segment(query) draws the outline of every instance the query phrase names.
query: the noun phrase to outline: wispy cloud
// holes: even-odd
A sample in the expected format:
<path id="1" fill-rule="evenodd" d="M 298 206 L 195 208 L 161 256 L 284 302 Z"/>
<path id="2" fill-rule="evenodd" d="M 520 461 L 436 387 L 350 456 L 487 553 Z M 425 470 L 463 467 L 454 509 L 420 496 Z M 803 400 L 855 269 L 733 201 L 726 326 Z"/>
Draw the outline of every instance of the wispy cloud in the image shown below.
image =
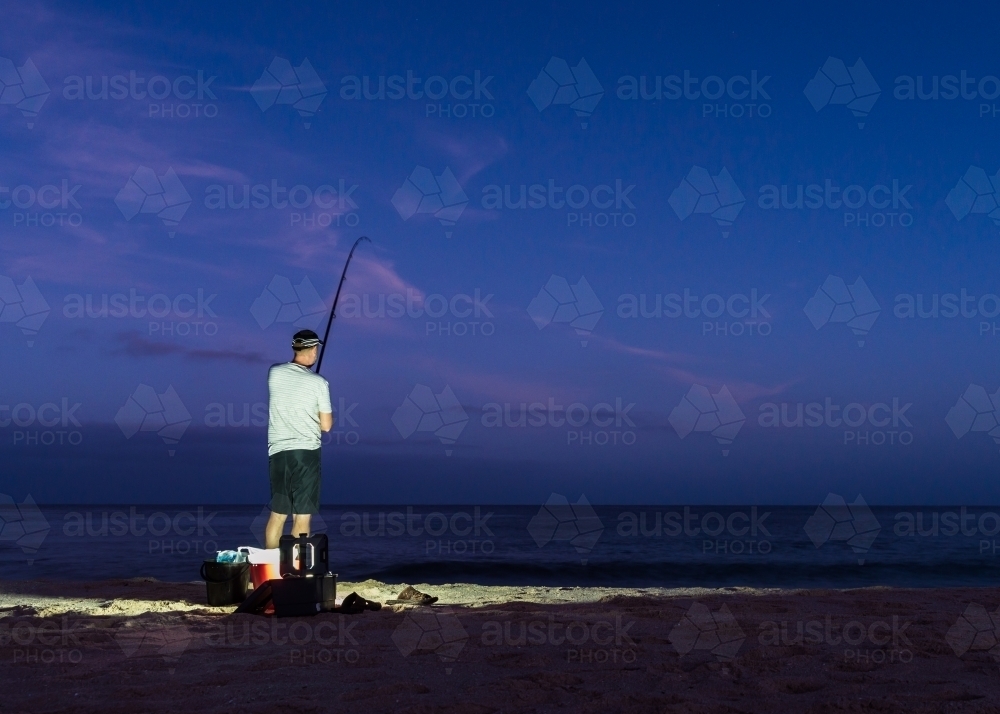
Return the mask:
<path id="1" fill-rule="evenodd" d="M 455 166 L 456 177 L 463 185 L 488 167 L 498 162 L 508 151 L 507 141 L 503 136 L 493 134 L 471 138 L 463 138 L 451 133 L 427 131 L 427 143 L 446 155 Z"/>
<path id="2" fill-rule="evenodd" d="M 260 352 L 231 349 L 213 350 L 186 347 L 172 342 L 158 342 L 147 338 L 134 330 L 117 334 L 117 347 L 112 350 L 112 354 L 134 357 L 169 357 L 173 356 L 202 361 L 233 361 L 251 364 L 269 364 L 273 362 Z"/>
<path id="3" fill-rule="evenodd" d="M 667 367 L 663 371 L 669 376 L 682 385 L 689 386 L 693 384 L 700 384 L 711 389 L 717 389 L 726 386 L 738 402 L 748 402 L 761 397 L 769 397 L 784 393 L 801 380 L 797 378 L 771 384 L 763 384 L 742 379 L 722 376 L 698 371 Z"/>
<path id="4" fill-rule="evenodd" d="M 668 351 L 625 344 L 610 336 L 596 333 L 587 338 L 609 350 L 621 353 L 655 360 L 661 362 L 683 364 L 683 363 L 704 362 L 704 358 L 689 353 Z"/>
<path id="5" fill-rule="evenodd" d="M 724 375 L 728 366 L 724 360 L 681 352 L 668 351 L 625 344 L 611 337 L 596 334 L 590 339 L 609 350 L 653 361 L 652 369 L 683 385 L 700 384 L 712 388 L 720 388 L 723 384 L 730 390 L 738 401 L 749 401 L 761 397 L 772 396 L 783 393 L 799 382 L 799 378 L 786 379 L 772 384 L 764 384 Z"/>

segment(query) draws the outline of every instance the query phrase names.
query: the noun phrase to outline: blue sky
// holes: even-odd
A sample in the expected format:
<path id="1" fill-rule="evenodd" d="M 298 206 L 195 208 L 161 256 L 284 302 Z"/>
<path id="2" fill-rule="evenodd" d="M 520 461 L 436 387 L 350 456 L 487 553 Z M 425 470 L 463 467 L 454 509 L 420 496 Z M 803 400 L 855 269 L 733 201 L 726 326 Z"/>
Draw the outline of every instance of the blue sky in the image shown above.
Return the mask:
<path id="1" fill-rule="evenodd" d="M 988 433 L 993 403 L 976 399 L 999 389 L 1000 304 L 995 304 L 998 225 L 987 215 L 1000 162 L 995 137 L 1000 115 L 1000 63 L 991 30 L 996 8 L 948 14 L 928 5 L 874 7 L 869 4 L 676 7 L 518 4 L 495 8 L 390 4 L 358 10 L 319 3 L 249 10 L 233 4 L 47 5 L 9 7 L 0 45 L 10 94 L 1 95 L 0 270 L 29 314 L 44 312 L 24 286 L 29 277 L 49 310 L 38 330 L 12 307 L 0 321 L 0 444 L 6 468 L 0 492 L 47 502 L 264 502 L 266 491 L 266 430 L 258 424 L 268 365 L 287 358 L 289 335 L 329 308 L 345 255 L 358 235 L 372 238 L 355 256 L 323 369 L 344 419 L 324 451 L 324 502 L 542 503 L 552 491 L 601 502 L 818 503 L 831 491 L 877 503 L 997 503 L 1000 448 Z M 154 418 L 130 436 L 128 405 L 172 387 L 183 407 L 167 443 Z M 850 409 L 852 427 L 825 415 L 819 426 L 766 426 L 763 414 L 825 403 Z M 864 335 L 833 319 L 828 295 L 855 285 L 838 317 L 873 299 Z M 381 82 L 441 98 L 352 99 L 350 88 L 366 79 L 372 96 Z M 543 426 L 490 426 L 497 405 L 514 413 L 537 402 Z M 627 317 L 630 300 L 676 304 L 681 316 Z M 821 195 L 818 208 L 767 208 L 769 195 L 795 195 Z M 90 317 L 116 295 L 136 296 L 133 314 Z M 938 317 L 907 318 L 898 307 L 919 294 L 926 313 L 938 295 Z M 448 430 L 430 414 L 452 395 L 460 405 Z M 945 295 L 965 290 L 965 316 L 944 317 Z M 516 203 L 523 186 L 540 208 L 494 207 L 497 193 Z M 926 96 L 937 81 L 939 99 L 900 98 L 919 76 Z M 410 315 L 378 317 L 378 305 L 408 304 Z M 721 225 L 710 213 L 719 195 L 730 209 Z M 49 90 L 39 104 L 28 60 Z M 626 99 L 632 77 L 653 99 Z M 851 91 L 861 96 L 861 117 L 844 104 Z M 236 208 L 245 191 L 266 207 Z M 558 423 L 573 403 L 576 426 Z M 151 297 L 160 318 L 140 314 Z"/>

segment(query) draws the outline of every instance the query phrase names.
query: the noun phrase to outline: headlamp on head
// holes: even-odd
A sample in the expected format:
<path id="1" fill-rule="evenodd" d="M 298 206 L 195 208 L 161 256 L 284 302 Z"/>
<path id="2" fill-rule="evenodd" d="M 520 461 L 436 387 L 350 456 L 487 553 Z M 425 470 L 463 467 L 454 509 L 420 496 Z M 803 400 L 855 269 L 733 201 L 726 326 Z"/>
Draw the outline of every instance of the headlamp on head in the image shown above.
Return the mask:
<path id="1" fill-rule="evenodd" d="M 301 330 L 294 335 L 292 339 L 292 348 L 296 351 L 302 351 L 323 344 L 316 333 L 311 330 Z"/>

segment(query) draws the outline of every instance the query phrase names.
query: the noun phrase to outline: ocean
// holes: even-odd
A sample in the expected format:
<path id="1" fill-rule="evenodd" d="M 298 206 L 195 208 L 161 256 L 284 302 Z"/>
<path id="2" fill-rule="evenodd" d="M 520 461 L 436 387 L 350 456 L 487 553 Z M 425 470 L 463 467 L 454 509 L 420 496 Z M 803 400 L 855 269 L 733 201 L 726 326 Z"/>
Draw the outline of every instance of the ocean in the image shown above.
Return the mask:
<path id="1" fill-rule="evenodd" d="M 1000 507 L 868 507 L 862 503 L 829 502 L 820 507 L 756 506 L 591 506 L 555 500 L 544 506 L 360 506 L 323 508 L 313 529 L 329 536 L 331 569 L 343 580 L 357 581 L 371 578 L 391 583 L 427 583 L 532 584 L 556 586 L 851 588 L 878 585 L 909 587 L 990 586 L 1000 577 Z M 20 506 L 0 512 L 5 521 L 0 536 L 0 568 L 4 579 L 41 579 L 97 580 L 149 576 L 175 582 L 198 580 L 201 561 L 214 558 L 217 550 L 260 545 L 268 510 L 259 506 L 182 506 L 148 505 Z"/>

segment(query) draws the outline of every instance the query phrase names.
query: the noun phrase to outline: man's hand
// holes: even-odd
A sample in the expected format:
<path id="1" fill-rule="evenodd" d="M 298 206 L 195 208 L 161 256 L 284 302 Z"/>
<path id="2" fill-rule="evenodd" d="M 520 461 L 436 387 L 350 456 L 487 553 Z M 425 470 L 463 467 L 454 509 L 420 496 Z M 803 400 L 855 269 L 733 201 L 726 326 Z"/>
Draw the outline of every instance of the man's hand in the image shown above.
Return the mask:
<path id="1" fill-rule="evenodd" d="M 327 413 L 319 412 L 320 427 L 322 432 L 330 432 L 334 424 L 334 418 L 332 413 Z"/>

